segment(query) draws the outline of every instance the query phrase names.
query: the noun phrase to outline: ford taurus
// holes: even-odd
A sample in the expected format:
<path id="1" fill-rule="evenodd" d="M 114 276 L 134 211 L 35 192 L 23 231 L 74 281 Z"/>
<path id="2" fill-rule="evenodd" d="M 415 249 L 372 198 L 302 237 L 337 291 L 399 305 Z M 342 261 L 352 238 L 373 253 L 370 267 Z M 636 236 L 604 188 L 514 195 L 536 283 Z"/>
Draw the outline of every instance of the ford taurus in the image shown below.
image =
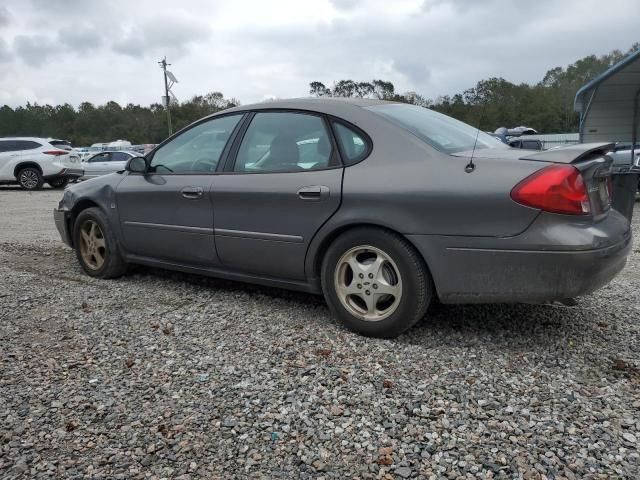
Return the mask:
<path id="1" fill-rule="evenodd" d="M 444 303 L 513 302 L 544 302 L 570 298 L 591 292 L 609 282 L 624 266 L 631 247 L 630 223 L 611 207 L 610 144 L 584 144 L 543 152 L 514 149 L 466 124 L 419 106 L 373 100 L 297 99 L 237 107 L 201 119 L 166 140 L 147 156 L 131 158 L 125 170 L 68 187 L 53 217 L 64 242 L 74 248 L 80 265 L 88 275 L 101 278 L 117 277 L 134 263 L 324 294 L 331 311 L 348 327 L 369 336 L 395 337 L 420 320 L 434 298 Z"/>

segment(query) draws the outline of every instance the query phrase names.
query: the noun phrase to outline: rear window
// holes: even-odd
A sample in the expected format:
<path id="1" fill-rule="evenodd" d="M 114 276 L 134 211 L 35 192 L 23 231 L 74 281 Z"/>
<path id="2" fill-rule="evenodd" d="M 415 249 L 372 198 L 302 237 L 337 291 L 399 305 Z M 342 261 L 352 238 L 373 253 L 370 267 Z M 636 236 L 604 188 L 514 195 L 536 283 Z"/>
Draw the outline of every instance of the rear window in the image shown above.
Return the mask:
<path id="1" fill-rule="evenodd" d="M 67 150 L 71 150 L 72 149 L 72 145 L 69 141 L 59 140 L 52 140 L 48 142 L 53 146 L 63 149 Z"/>
<path id="2" fill-rule="evenodd" d="M 412 133 L 425 142 L 440 151 L 450 154 L 474 150 L 474 144 L 476 149 L 495 148 L 505 149 L 509 147 L 490 135 L 476 128 L 455 119 L 426 108 L 405 104 L 385 104 L 367 107 L 365 108 L 385 118 L 400 127 Z"/>

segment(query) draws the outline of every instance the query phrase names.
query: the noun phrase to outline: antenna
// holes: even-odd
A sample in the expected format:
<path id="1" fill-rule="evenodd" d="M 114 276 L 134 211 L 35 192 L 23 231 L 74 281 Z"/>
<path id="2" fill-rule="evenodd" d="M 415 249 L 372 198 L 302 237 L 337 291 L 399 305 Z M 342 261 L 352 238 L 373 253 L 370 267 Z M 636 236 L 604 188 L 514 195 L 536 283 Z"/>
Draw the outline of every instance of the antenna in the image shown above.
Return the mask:
<path id="1" fill-rule="evenodd" d="M 484 117 L 485 108 L 488 101 L 485 101 L 482 106 L 479 122 L 477 130 L 473 148 L 470 160 L 468 164 L 466 165 L 464 169 L 466 173 L 471 173 L 475 170 L 476 166 L 473 161 L 477 145 L 479 134 L 480 134 L 482 121 Z"/>

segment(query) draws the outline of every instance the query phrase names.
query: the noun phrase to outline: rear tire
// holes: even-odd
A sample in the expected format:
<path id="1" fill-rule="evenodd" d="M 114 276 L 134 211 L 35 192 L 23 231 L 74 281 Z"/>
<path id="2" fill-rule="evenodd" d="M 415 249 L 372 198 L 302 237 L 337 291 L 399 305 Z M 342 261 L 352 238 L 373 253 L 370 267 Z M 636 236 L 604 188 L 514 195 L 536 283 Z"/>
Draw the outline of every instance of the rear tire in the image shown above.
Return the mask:
<path id="1" fill-rule="evenodd" d="M 17 179 L 19 184 L 23 189 L 32 191 L 41 189 L 44 183 L 43 177 L 41 173 L 37 168 L 33 167 L 26 167 L 21 169 L 20 169 L 17 175 Z"/>
<path id="2" fill-rule="evenodd" d="M 75 253 L 82 268 L 89 276 L 104 279 L 119 277 L 125 273 L 128 266 L 120 254 L 117 241 L 110 227 L 106 216 L 99 208 L 93 207 L 82 211 L 75 220 L 73 236 Z"/>
<path id="3" fill-rule="evenodd" d="M 65 188 L 68 184 L 70 179 L 66 178 L 58 178 L 56 179 L 52 179 L 47 182 L 50 186 L 51 187 L 55 189 L 61 189 Z"/>
<path id="4" fill-rule="evenodd" d="M 348 328 L 366 336 L 389 338 L 395 338 L 414 325 L 423 317 L 434 295 L 433 283 L 424 261 L 409 242 L 400 236 L 388 231 L 373 227 L 362 227 L 348 231 L 340 236 L 330 245 L 323 259 L 321 278 L 324 295 L 333 314 Z"/>

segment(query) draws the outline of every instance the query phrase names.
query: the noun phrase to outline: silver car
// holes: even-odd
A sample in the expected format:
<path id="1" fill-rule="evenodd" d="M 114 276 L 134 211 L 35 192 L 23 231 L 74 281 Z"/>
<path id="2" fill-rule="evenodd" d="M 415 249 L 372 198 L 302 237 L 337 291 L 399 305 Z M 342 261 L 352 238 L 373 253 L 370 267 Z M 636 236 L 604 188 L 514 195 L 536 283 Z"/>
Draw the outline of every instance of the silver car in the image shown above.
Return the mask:
<path id="1" fill-rule="evenodd" d="M 84 168 L 84 175 L 80 180 L 84 180 L 123 170 L 125 169 L 127 163 L 130 159 L 139 155 L 139 153 L 130 151 L 105 151 L 96 154 L 85 160 L 83 160 L 82 164 Z"/>
<path id="2" fill-rule="evenodd" d="M 436 298 L 445 303 L 510 302 L 542 302 L 586 295 L 610 281 L 624 266 L 631 247 L 630 223 L 610 206 L 611 160 L 606 154 L 611 144 L 582 144 L 546 152 L 526 151 L 512 148 L 466 124 L 422 107 L 373 100 L 297 99 L 244 106 L 222 111 L 192 124 L 163 142 L 146 157 L 132 157 L 124 172 L 107 175 L 68 188 L 53 215 L 62 239 L 75 250 L 79 263 L 89 276 L 104 278 L 120 276 L 134 263 L 324 294 L 330 309 L 348 327 L 369 336 L 395 337 L 419 321 Z"/>

